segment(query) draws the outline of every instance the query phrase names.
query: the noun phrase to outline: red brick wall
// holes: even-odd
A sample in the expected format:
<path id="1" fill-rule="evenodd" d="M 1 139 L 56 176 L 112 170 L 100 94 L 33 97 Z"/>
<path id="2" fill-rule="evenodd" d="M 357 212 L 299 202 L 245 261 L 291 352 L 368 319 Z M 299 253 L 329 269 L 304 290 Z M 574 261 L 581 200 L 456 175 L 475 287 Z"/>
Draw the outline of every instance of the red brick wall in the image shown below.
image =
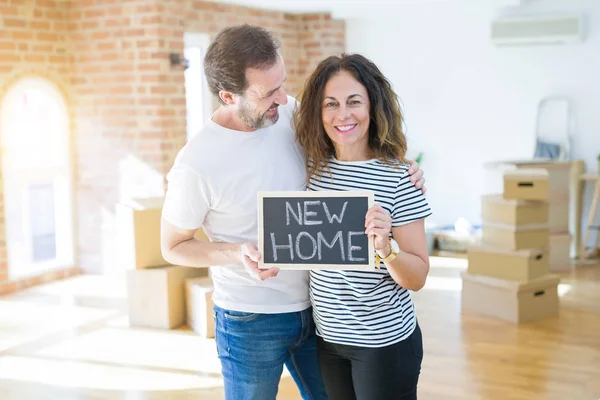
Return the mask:
<path id="1" fill-rule="evenodd" d="M 118 269 L 114 255 L 116 231 L 114 220 L 114 207 L 119 198 L 163 195 L 165 175 L 186 138 L 184 75 L 182 68 L 171 68 L 168 56 L 170 52 L 183 53 L 183 32 L 208 33 L 211 37 L 226 26 L 244 23 L 261 25 L 273 31 L 281 40 L 288 73 L 287 91 L 295 96 L 313 67 L 328 54 L 339 53 L 344 50 L 344 24 L 325 14 L 302 15 L 260 10 L 197 0 L 95 0 L 55 1 L 34 0 L 18 0 L 0 0 L 0 82 L 13 82 L 27 70 L 47 77 L 58 84 L 66 94 L 74 122 L 76 224 L 78 264 L 84 271 L 98 273 Z M 37 282 L 6 283 L 6 258 L 1 250 L 6 247 L 0 242 L 0 283 L 0 293 Z"/>
<path id="2" fill-rule="evenodd" d="M 71 65 L 68 44 L 68 26 L 67 21 L 68 5 L 65 1 L 43 0 L 0 0 L 0 103 L 13 83 L 27 76 L 41 76 L 54 83 L 64 96 L 66 104 L 70 106 L 70 75 Z M 0 195 L 0 294 L 13 291 L 43 282 L 71 275 L 77 272 L 77 269 L 62 270 L 16 281 L 9 281 L 5 238 L 4 201 Z M 0 181 L 0 191 L 4 190 Z"/>
<path id="3" fill-rule="evenodd" d="M 117 268 L 114 253 L 116 233 L 114 222 L 114 206 L 119 199 L 131 196 L 145 197 L 162 195 L 164 186 L 165 158 L 163 153 L 170 142 L 185 137 L 185 105 L 183 71 L 169 67 L 168 48 L 182 48 L 180 37 L 183 26 L 170 10 L 176 2 L 160 0 L 134 0 L 123 2 L 96 1 L 73 1 L 69 11 L 69 16 L 73 55 L 72 85 L 74 98 L 73 105 L 77 129 L 77 202 L 79 263 L 85 271 L 98 273 Z"/>
<path id="4" fill-rule="evenodd" d="M 227 25 L 246 23 L 264 26 L 276 34 L 282 40 L 282 53 L 286 62 L 288 77 L 286 88 L 289 94 L 297 96 L 305 80 L 317 63 L 328 55 L 341 53 L 345 46 L 344 21 L 332 20 L 330 14 L 290 14 L 250 9 L 242 7 L 226 6 L 200 1 L 194 3 L 194 8 L 188 15 L 186 24 L 189 31 L 208 33 L 212 36 Z"/>
<path id="5" fill-rule="evenodd" d="M 305 14 L 297 17 L 298 22 L 299 56 L 297 57 L 298 73 L 300 84 L 303 83 L 307 76 L 314 70 L 318 63 L 329 55 L 339 54 L 345 50 L 345 27 L 343 21 L 336 20 L 332 20 L 329 14 Z"/>

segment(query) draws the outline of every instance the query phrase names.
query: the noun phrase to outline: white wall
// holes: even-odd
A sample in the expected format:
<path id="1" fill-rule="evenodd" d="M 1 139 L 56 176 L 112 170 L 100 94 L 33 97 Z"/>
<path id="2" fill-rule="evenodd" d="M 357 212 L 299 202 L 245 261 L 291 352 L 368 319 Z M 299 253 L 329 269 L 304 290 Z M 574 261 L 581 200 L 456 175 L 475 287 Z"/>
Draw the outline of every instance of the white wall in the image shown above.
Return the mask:
<path id="1" fill-rule="evenodd" d="M 573 157 L 586 160 L 588 171 L 596 171 L 596 158 L 600 151 L 600 0 L 521 0 L 522 7 L 498 8 L 478 2 L 454 2 L 404 5 L 395 9 L 393 15 L 374 15 L 346 20 L 347 51 L 361 53 L 375 61 L 392 82 L 404 105 L 409 141 L 409 156 L 424 151 L 422 166 L 426 173 L 429 200 L 435 213 L 429 221 L 442 224 L 453 224 L 461 215 L 476 225 L 480 223 L 480 196 L 484 191 L 486 174 L 482 167 L 485 162 L 505 159 L 528 158 L 533 156 L 537 105 L 541 98 L 554 95 L 566 95 L 572 100 L 575 122 Z M 584 12 L 586 29 L 585 42 L 575 45 L 497 48 L 488 40 L 491 17 L 503 14 L 543 14 L 568 11 Z"/>

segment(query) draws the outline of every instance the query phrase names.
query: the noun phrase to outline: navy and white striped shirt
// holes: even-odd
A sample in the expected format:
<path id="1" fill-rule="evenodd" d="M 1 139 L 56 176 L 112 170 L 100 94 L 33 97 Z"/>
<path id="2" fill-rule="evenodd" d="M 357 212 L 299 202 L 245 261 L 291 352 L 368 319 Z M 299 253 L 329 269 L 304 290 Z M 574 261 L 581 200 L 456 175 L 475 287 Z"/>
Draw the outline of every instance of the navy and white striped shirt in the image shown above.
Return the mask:
<path id="1" fill-rule="evenodd" d="M 409 292 L 394 281 L 382 262 L 381 269 L 372 271 L 316 270 L 310 271 L 310 294 L 317 334 L 327 341 L 340 344 L 370 347 L 381 347 L 394 344 L 410 336 L 416 325 L 415 308 Z M 347 162 L 330 159 L 329 164 L 331 175 L 327 172 L 310 178 L 308 189 L 312 191 L 333 190 L 337 191 L 356 190 L 372 190 L 375 194 L 375 201 L 392 215 L 392 226 L 397 227 L 431 215 L 430 208 L 420 189 L 416 189 L 409 179 L 408 170 L 409 166 L 394 160 L 391 166 L 378 160 Z"/>

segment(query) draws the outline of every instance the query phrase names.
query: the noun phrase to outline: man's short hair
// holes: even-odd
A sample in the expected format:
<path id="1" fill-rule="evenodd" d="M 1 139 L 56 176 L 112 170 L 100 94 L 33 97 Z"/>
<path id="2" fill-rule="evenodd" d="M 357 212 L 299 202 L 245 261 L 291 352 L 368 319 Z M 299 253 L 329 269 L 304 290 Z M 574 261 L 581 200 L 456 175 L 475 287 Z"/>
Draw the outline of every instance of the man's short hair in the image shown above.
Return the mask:
<path id="1" fill-rule="evenodd" d="M 267 30 L 261 27 L 246 24 L 226 28 L 219 33 L 209 47 L 204 60 L 204 71 L 210 91 L 222 102 L 218 93 L 223 90 L 239 95 L 243 94 L 249 85 L 246 79 L 246 69 L 250 68 L 259 69 L 267 69 L 276 63 L 279 56 L 280 41 Z"/>

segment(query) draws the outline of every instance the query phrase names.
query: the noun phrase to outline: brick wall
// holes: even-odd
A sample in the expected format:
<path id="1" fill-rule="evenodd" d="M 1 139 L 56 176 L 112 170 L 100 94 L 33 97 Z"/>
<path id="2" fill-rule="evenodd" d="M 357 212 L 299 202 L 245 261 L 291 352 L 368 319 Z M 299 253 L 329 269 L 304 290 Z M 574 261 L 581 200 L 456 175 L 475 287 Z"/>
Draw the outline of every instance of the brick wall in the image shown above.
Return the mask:
<path id="1" fill-rule="evenodd" d="M 12 84 L 24 77 L 31 76 L 41 76 L 54 83 L 65 98 L 66 103 L 70 106 L 70 74 L 71 64 L 67 38 L 68 32 L 67 17 L 68 3 L 63 1 L 45 0 L 0 0 L 0 103 Z M 3 196 L 0 196 L 0 284 L 0 294 L 16 290 L 43 282 L 73 275 L 78 269 L 57 271 L 17 281 L 9 281 L 6 250 Z M 0 180 L 0 192 L 4 189 Z"/>
<path id="2" fill-rule="evenodd" d="M 336 20 L 332 20 L 329 14 L 305 14 L 297 16 L 299 44 L 298 42 L 299 56 L 297 58 L 298 76 L 300 85 L 299 89 L 306 78 L 315 68 L 319 62 L 328 56 L 334 54 L 339 54 L 344 51 L 345 45 L 345 29 L 343 21 Z"/>
<path id="3" fill-rule="evenodd" d="M 332 20 L 328 14 L 288 14 L 195 0 L 98 0 L 52 1 L 34 0 L 18 0 L 0 0 L 0 82 L 14 82 L 26 70 L 34 70 L 58 84 L 66 94 L 74 122 L 76 223 L 78 264 L 84 271 L 96 273 L 109 272 L 117 268 L 114 256 L 115 241 L 114 206 L 119 199 L 134 196 L 161 196 L 164 190 L 164 178 L 186 138 L 184 72 L 181 68 L 170 66 L 169 52 L 183 53 L 183 32 L 207 33 L 212 37 L 224 27 L 242 23 L 262 25 L 271 30 L 281 39 L 288 75 L 286 86 L 289 94 L 296 95 L 313 67 L 328 54 L 339 53 L 344 50 L 344 23 Z M 1 250 L 4 246 L 0 243 L 0 284 L 0 293 L 37 282 L 6 283 L 6 262 Z"/>
<path id="4" fill-rule="evenodd" d="M 198 1 L 194 5 L 194 10 L 188 15 L 186 23 L 190 31 L 208 33 L 212 36 L 227 25 L 246 23 L 264 26 L 276 34 L 282 41 L 282 53 L 286 63 L 288 78 L 286 89 L 290 95 L 296 96 L 300 90 L 306 78 L 321 60 L 328 55 L 341 53 L 345 47 L 345 27 L 343 21 L 332 20 L 330 14 L 291 14 L 249 9 L 242 7 L 225 6 L 213 3 Z"/>
<path id="5" fill-rule="evenodd" d="M 165 148 L 171 143 L 185 138 L 185 106 L 183 70 L 170 68 L 167 48 L 182 48 L 181 39 L 177 37 L 183 28 L 178 19 L 171 16 L 170 8 L 176 7 L 176 2 L 158 0 L 116 1 L 73 1 L 69 14 L 73 53 L 73 65 L 72 82 L 77 131 L 77 202 L 79 263 L 85 271 L 97 273 L 110 271 L 117 268 L 114 252 L 116 234 L 114 220 L 114 206 L 119 199 L 133 196 L 142 197 L 162 196 L 164 190 Z"/>

